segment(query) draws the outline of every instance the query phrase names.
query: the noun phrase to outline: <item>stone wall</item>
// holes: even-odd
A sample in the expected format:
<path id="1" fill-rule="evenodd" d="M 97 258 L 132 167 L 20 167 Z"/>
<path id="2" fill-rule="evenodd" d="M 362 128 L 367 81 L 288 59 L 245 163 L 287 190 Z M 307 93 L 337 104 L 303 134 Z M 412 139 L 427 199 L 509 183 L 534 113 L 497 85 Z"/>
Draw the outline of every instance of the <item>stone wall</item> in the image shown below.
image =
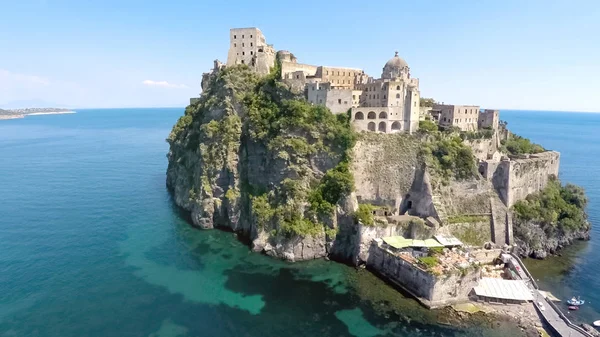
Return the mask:
<path id="1" fill-rule="evenodd" d="M 506 206 L 511 207 L 516 202 L 525 198 L 530 194 L 537 192 L 545 188 L 551 176 L 557 177 L 559 172 L 560 157 L 560 153 L 553 151 L 547 151 L 541 153 L 528 155 L 524 158 L 504 160 L 498 162 L 492 161 L 480 164 L 480 170 L 487 179 L 491 180 L 500 197 Z"/>
<path id="2" fill-rule="evenodd" d="M 453 274 L 437 276 L 395 255 L 390 251 L 384 248 L 375 241 L 370 248 L 369 258 L 367 261 L 367 267 L 405 290 L 414 296 L 426 306 L 430 308 L 435 308 L 467 301 L 469 294 L 480 278 L 480 270 L 472 270 L 463 274 Z"/>
<path id="3" fill-rule="evenodd" d="M 313 65 L 303 64 L 294 62 L 282 61 L 281 64 L 281 73 L 282 79 L 288 79 L 292 73 L 299 71 L 303 71 L 306 76 L 315 76 L 318 67 Z"/>
<path id="4" fill-rule="evenodd" d="M 403 199 L 412 186 L 416 171 L 419 165 L 417 157 L 420 143 L 416 137 L 401 133 L 390 135 L 371 133 L 362 133 L 353 151 L 352 173 L 354 174 L 356 193 L 359 202 L 391 206 L 398 209 Z"/>

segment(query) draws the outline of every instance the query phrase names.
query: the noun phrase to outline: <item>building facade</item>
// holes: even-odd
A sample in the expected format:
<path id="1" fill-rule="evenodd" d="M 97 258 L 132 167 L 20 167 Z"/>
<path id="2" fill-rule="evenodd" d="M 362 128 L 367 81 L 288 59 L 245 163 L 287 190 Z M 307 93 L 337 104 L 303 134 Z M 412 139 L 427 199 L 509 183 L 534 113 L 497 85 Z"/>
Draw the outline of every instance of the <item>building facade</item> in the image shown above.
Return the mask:
<path id="1" fill-rule="evenodd" d="M 439 125 L 446 127 L 457 127 L 463 131 L 475 131 L 479 128 L 478 124 L 480 116 L 480 107 L 472 105 L 453 105 L 435 104 L 433 110 L 439 111 Z"/>
<path id="2" fill-rule="evenodd" d="M 490 128 L 493 130 L 497 130 L 499 125 L 499 110 L 486 109 L 480 113 L 479 116 L 478 123 L 478 127 L 481 129 Z"/>
<path id="3" fill-rule="evenodd" d="M 230 45 L 226 65 L 231 66 L 239 64 L 245 64 L 252 68 L 256 71 L 264 74 L 268 73 L 275 63 L 275 52 L 272 45 L 268 45 L 264 36 L 258 28 L 253 27 L 249 28 L 235 28 L 230 30 Z"/>

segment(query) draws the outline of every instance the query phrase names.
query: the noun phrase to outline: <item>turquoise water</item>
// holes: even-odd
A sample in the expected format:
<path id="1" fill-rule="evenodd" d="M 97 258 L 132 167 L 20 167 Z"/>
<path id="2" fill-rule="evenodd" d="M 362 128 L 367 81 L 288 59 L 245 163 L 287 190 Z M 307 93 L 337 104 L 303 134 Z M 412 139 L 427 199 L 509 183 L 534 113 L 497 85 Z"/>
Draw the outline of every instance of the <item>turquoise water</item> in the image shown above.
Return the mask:
<path id="1" fill-rule="evenodd" d="M 112 110 L 81 110 L 77 114 L 37 116 L 0 122 L 0 336 L 78 336 L 150 336 L 154 337 L 209 336 L 519 336 L 518 329 L 505 324 L 501 327 L 483 322 L 467 329 L 438 324 L 449 320 L 445 314 L 425 310 L 369 274 L 337 263 L 323 261 L 289 264 L 253 253 L 230 232 L 194 230 L 174 205 L 165 188 L 166 155 L 168 147 L 164 140 L 183 109 L 116 109 Z M 574 159 L 584 166 L 585 157 L 563 155 L 563 172 L 575 169 L 577 164 L 567 162 Z M 577 261 L 583 265 L 593 260 L 590 243 Z M 592 199 L 592 210 L 599 209 Z M 579 177 L 588 182 L 587 174 Z M 573 180 L 580 176 L 570 173 Z"/>
<path id="2" fill-rule="evenodd" d="M 549 149 L 561 151 L 560 179 L 564 182 L 571 182 L 585 187 L 589 200 L 588 212 L 592 227 L 592 237 L 590 241 L 576 245 L 562 252 L 562 257 L 549 258 L 545 261 L 534 261 L 529 259 L 525 262 L 534 276 L 539 279 L 540 286 L 550 290 L 561 299 L 565 300 L 575 295 L 586 299 L 587 303 L 579 311 L 568 313 L 577 321 L 589 323 L 600 319 L 600 114 L 547 112 L 539 111 L 501 111 L 501 119 L 508 121 L 509 130 L 527 137 Z"/>

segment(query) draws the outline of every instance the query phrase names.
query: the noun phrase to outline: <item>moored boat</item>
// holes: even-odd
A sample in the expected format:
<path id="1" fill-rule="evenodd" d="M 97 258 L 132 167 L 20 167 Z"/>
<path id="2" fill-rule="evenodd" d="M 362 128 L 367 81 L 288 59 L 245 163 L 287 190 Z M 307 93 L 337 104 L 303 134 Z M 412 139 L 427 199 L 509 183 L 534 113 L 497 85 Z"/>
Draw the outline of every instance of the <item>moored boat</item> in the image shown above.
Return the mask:
<path id="1" fill-rule="evenodd" d="M 577 306 L 568 306 L 568 309 L 571 310 L 577 310 L 580 308 Z"/>
<path id="2" fill-rule="evenodd" d="M 585 302 L 585 300 L 581 300 L 578 296 L 577 298 L 574 297 L 569 300 L 567 300 L 567 304 L 571 305 L 572 306 L 579 306 L 584 304 Z"/>
<path id="3" fill-rule="evenodd" d="M 594 321 L 593 324 L 594 326 L 599 327 L 600 327 L 600 320 L 596 320 L 598 321 Z"/>

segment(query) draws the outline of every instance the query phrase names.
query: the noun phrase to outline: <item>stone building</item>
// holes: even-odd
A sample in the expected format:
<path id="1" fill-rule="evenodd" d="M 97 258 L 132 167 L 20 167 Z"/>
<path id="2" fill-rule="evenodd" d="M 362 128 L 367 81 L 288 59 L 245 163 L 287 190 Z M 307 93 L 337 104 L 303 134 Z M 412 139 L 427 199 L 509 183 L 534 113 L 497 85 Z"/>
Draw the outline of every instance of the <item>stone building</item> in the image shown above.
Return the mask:
<path id="1" fill-rule="evenodd" d="M 480 116 L 480 107 L 472 105 L 455 105 L 435 104 L 432 110 L 437 110 L 440 112 L 439 119 L 439 125 L 446 127 L 457 127 L 464 131 L 474 131 L 479 128 L 478 124 Z"/>
<path id="2" fill-rule="evenodd" d="M 499 110 L 485 109 L 484 111 L 479 114 L 478 125 L 479 129 L 490 128 L 494 130 L 498 130 L 499 122 Z"/>
<path id="3" fill-rule="evenodd" d="M 259 73 L 267 74 L 273 66 L 275 61 L 275 52 L 272 45 L 268 45 L 264 36 L 258 28 L 250 27 L 252 28 L 235 28 L 230 30 L 230 45 L 226 65 L 230 66 L 238 64 L 246 64 Z"/>
<path id="4" fill-rule="evenodd" d="M 410 78 L 410 70 L 407 63 L 398 56 L 397 51 L 395 56 L 384 65 L 381 78 L 377 79 L 369 78 L 355 85 L 357 89 L 362 91 L 358 107 L 354 107 L 351 112 L 351 119 L 358 131 L 373 131 L 386 133 L 405 132 L 411 133 L 418 130 L 420 93 L 418 88 L 419 84 L 418 79 Z"/>

